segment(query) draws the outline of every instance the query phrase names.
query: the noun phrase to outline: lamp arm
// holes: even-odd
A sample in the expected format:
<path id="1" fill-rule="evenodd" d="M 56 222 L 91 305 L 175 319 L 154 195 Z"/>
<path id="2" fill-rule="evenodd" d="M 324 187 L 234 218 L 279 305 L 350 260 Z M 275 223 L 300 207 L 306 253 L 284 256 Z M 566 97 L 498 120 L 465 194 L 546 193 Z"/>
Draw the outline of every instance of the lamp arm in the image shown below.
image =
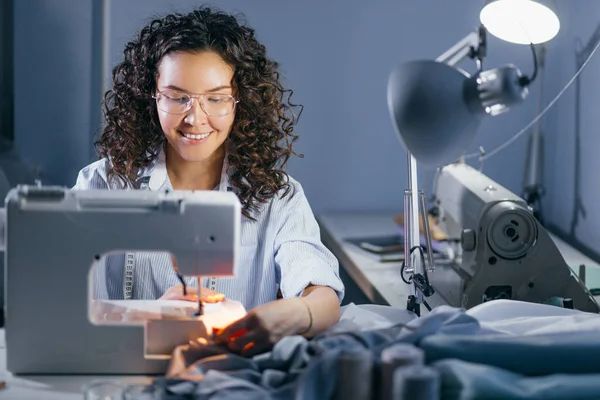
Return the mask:
<path id="1" fill-rule="evenodd" d="M 481 63 L 487 52 L 487 32 L 484 26 L 480 25 L 477 31 L 472 32 L 459 41 L 436 59 L 437 62 L 444 63 L 452 67 L 455 66 L 467 57 L 477 60 L 479 69 L 481 69 Z"/>

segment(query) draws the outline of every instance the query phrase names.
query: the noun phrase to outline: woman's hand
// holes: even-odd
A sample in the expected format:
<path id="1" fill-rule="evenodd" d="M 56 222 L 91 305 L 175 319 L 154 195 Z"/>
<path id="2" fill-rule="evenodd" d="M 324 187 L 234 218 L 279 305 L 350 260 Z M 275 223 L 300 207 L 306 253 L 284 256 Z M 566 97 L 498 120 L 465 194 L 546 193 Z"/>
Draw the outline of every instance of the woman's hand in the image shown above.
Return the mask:
<path id="1" fill-rule="evenodd" d="M 159 299 L 166 300 L 181 300 L 197 302 L 198 300 L 198 291 L 196 287 L 190 286 L 186 286 L 186 294 L 184 297 L 183 290 L 183 285 L 179 284 L 168 289 Z M 201 298 L 203 302 L 212 303 L 224 300 L 224 295 L 210 289 L 206 288 L 201 288 L 200 292 Z"/>
<path id="2" fill-rule="evenodd" d="M 290 298 L 277 300 L 252 309 L 245 317 L 229 325 L 215 336 L 215 343 L 227 346 L 230 351 L 249 357 L 272 349 L 275 344 L 284 337 L 306 331 L 310 324 L 310 315 L 305 302 L 300 298 Z"/>

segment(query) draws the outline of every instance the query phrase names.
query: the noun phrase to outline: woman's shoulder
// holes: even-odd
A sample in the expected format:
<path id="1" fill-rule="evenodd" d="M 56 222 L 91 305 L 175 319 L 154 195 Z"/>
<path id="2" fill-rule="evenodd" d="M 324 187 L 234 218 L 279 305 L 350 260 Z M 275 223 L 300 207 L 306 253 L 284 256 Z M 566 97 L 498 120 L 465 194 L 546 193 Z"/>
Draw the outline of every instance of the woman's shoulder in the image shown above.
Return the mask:
<path id="1" fill-rule="evenodd" d="M 297 191 L 301 194 L 304 194 L 304 191 L 302 186 L 300 182 L 292 177 L 291 175 L 287 174 L 288 181 L 289 185 L 291 191 Z"/>
<path id="2" fill-rule="evenodd" d="M 106 158 L 102 158 L 84 167 L 79 171 L 75 185 L 72 189 L 107 189 L 109 186 L 107 177 L 110 164 L 109 160 Z"/>
<path id="3" fill-rule="evenodd" d="M 275 203 L 281 207 L 293 207 L 299 203 L 307 201 L 303 187 L 300 182 L 288 174 L 287 175 L 287 186 L 279 190 L 276 196 L 271 200 Z"/>

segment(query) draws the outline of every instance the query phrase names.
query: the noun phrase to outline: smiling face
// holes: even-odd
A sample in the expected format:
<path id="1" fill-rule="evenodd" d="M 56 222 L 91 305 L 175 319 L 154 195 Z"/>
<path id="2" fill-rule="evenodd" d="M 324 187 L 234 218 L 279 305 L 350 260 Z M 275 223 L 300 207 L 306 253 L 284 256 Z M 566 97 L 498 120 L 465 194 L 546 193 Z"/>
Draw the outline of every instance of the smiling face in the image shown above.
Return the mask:
<path id="1" fill-rule="evenodd" d="M 218 158 L 223 159 L 225 152 L 224 143 L 230 132 L 235 116 L 235 112 L 220 117 L 214 110 L 220 102 L 233 100 L 223 94 L 233 96 L 232 82 L 234 71 L 218 54 L 210 51 L 196 53 L 179 52 L 169 54 L 162 59 L 158 68 L 157 87 L 157 110 L 161 126 L 169 145 L 167 149 L 167 158 L 174 157 L 184 163 L 210 163 Z M 187 110 L 180 104 L 185 104 L 185 95 L 192 95 L 192 106 Z M 178 102 L 181 113 L 166 112 L 177 108 Z M 204 95 L 203 102 L 205 110 L 201 105 L 199 95 Z M 207 115 L 206 108 L 211 115 Z"/>

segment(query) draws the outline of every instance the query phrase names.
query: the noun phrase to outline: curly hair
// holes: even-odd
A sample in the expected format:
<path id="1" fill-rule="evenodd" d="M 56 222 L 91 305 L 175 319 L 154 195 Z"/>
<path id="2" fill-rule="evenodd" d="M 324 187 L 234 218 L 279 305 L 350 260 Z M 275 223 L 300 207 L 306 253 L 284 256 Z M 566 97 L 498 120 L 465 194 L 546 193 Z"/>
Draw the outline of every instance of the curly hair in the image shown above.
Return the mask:
<path id="1" fill-rule="evenodd" d="M 114 68 L 112 74 L 113 86 L 104 95 L 104 115 L 107 123 L 95 144 L 99 157 L 110 159 L 108 176 L 134 188 L 140 173 L 154 161 L 166 140 L 159 121 L 155 101 L 151 98 L 155 92 L 159 64 L 166 55 L 175 52 L 192 52 L 213 51 L 234 68 L 233 87 L 238 101 L 234 122 L 227 140 L 229 165 L 231 169 L 230 180 L 242 205 L 243 214 L 254 221 L 251 214 L 279 192 L 285 197 L 292 188 L 284 168 L 291 155 L 302 157 L 291 148 L 298 137 L 292 133 L 304 106 L 291 103 L 292 90 L 285 90 L 280 80 L 279 64 L 267 57 L 265 46 L 259 43 L 252 28 L 245 25 L 238 17 L 205 6 L 187 14 L 171 14 L 159 19 L 155 19 L 142 29 L 136 39 L 128 42 L 124 50 L 124 60 Z M 299 106 L 300 112 L 296 115 L 293 110 Z"/>

